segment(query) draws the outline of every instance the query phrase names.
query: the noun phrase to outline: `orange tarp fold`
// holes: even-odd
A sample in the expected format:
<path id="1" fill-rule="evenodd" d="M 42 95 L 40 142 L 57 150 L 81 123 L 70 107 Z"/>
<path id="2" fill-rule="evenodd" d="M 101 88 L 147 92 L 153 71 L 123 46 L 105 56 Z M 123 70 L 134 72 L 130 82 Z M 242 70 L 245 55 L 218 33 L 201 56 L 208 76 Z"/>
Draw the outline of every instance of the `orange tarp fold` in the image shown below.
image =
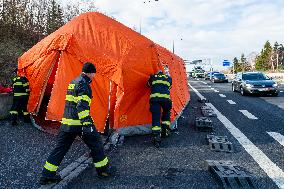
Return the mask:
<path id="1" fill-rule="evenodd" d="M 159 70 L 163 70 L 163 66 L 168 65 L 173 82 L 173 86 L 171 90 L 171 98 L 173 102 L 172 117 L 172 121 L 181 112 L 190 99 L 186 76 L 184 61 L 179 57 L 145 37 L 116 21 L 100 13 L 93 12 L 83 14 L 75 18 L 42 40 L 19 58 L 18 65 L 20 72 L 24 72 L 29 80 L 31 88 L 31 93 L 28 105 L 28 111 L 37 114 L 41 106 L 47 106 L 47 111 L 45 117 L 48 120 L 60 121 L 63 115 L 64 110 L 66 90 L 69 82 L 80 74 L 84 62 L 88 61 L 94 63 L 97 68 L 97 73 L 91 84 L 93 96 L 91 107 L 91 114 L 98 130 L 103 133 L 108 116 L 111 127 L 116 128 L 129 127 L 133 126 L 151 124 L 151 114 L 149 110 L 149 102 L 150 90 L 146 84 L 150 75 L 155 73 Z M 42 101 L 43 96 L 49 96 L 48 104 L 43 104 Z"/>

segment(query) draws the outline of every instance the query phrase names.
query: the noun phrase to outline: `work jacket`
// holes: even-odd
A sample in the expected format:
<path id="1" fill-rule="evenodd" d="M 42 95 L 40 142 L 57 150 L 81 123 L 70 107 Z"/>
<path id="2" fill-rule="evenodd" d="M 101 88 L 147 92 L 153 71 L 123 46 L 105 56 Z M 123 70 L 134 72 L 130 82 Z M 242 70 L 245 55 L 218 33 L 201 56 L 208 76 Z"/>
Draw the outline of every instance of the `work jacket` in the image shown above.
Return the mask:
<path id="1" fill-rule="evenodd" d="M 172 84 L 172 79 L 170 76 L 166 75 L 161 72 L 157 74 L 151 75 L 148 81 L 148 84 L 151 88 L 150 102 L 159 101 L 171 101 L 170 96 L 170 91 Z"/>
<path id="2" fill-rule="evenodd" d="M 61 123 L 61 130 L 67 132 L 82 132 L 82 127 L 92 127 L 94 126 L 92 118 L 90 114 L 90 107 L 92 96 L 92 91 L 90 87 L 91 79 L 86 76 L 87 75 L 82 74 L 81 75 L 72 81 L 71 82 L 68 86 L 68 88 L 65 100 L 65 105 L 64 114 Z"/>
<path id="3" fill-rule="evenodd" d="M 29 84 L 29 82 L 27 78 L 23 76 L 17 76 L 12 79 L 13 85 L 13 92 L 14 98 L 17 98 L 28 97 L 30 93 Z"/>

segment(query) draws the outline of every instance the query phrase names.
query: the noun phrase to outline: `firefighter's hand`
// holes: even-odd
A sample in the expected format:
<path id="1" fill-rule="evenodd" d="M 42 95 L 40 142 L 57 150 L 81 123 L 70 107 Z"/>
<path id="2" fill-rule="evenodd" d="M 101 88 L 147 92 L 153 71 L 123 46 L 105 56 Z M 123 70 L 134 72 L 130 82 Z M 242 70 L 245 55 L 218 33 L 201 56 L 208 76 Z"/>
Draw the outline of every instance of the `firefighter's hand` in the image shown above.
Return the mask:
<path id="1" fill-rule="evenodd" d="M 93 133 L 91 132 L 95 131 L 94 126 L 92 125 L 86 125 L 88 126 L 83 126 L 82 128 L 82 132 L 85 133 Z"/>

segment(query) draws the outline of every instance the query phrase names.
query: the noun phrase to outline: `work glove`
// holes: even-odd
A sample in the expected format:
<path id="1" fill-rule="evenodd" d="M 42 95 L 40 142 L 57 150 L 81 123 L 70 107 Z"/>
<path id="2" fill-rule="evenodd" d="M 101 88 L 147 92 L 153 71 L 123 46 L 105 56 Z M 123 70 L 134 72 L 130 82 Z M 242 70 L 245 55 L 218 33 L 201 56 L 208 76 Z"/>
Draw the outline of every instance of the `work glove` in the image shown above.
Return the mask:
<path id="1" fill-rule="evenodd" d="M 91 133 L 95 131 L 95 129 L 93 125 L 85 125 L 87 126 L 82 126 L 82 133 Z"/>

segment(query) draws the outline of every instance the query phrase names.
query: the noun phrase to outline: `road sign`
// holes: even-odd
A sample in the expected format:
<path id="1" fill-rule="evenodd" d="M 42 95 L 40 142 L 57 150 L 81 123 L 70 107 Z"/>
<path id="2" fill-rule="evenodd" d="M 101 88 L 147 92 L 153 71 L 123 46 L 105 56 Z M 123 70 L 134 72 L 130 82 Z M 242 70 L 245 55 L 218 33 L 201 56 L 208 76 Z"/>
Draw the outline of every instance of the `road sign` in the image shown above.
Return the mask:
<path id="1" fill-rule="evenodd" d="M 223 61 L 223 66 L 230 66 L 230 61 L 226 60 Z"/>

